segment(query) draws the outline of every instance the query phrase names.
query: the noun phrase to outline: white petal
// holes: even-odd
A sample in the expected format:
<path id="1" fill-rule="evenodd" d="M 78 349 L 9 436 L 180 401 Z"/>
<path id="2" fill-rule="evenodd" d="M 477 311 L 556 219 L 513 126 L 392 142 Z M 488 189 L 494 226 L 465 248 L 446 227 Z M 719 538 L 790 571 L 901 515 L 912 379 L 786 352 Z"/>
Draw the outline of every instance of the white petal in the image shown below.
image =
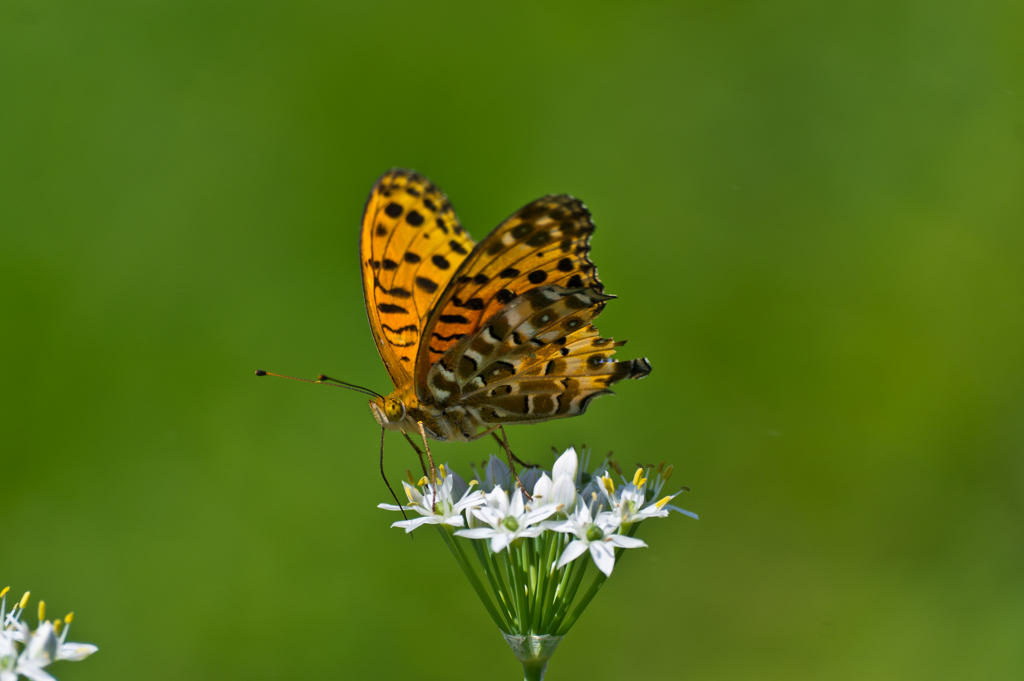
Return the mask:
<path id="1" fill-rule="evenodd" d="M 408 511 L 415 510 L 411 507 L 401 506 L 397 506 L 393 504 L 388 504 L 382 503 L 377 505 L 378 508 L 391 511 Z"/>
<path id="2" fill-rule="evenodd" d="M 415 529 L 424 524 L 435 524 L 441 521 L 440 516 L 423 516 L 423 517 L 394 522 L 391 526 L 393 528 L 397 527 L 405 529 L 406 533 L 412 532 Z"/>
<path id="3" fill-rule="evenodd" d="M 73 643 L 69 643 L 61 644 L 58 650 L 57 657 L 58 660 L 69 660 L 76 661 L 81 660 L 98 651 L 98 647 L 92 644 L 71 642 Z"/>
<path id="4" fill-rule="evenodd" d="M 586 542 L 578 540 L 574 540 L 566 547 L 558 561 L 556 567 L 560 568 L 583 554 L 587 551 L 588 546 Z"/>
<path id="5" fill-rule="evenodd" d="M 592 542 L 589 546 L 591 556 L 595 564 L 606 576 L 610 576 L 615 564 L 614 550 L 605 542 L 598 542 Z"/>
<path id="6" fill-rule="evenodd" d="M 552 480 L 548 477 L 546 473 L 542 473 L 540 477 L 535 484 L 532 494 L 535 500 L 543 503 L 547 503 L 547 497 L 549 496 L 552 486 Z"/>
<path id="7" fill-rule="evenodd" d="M 519 537 L 531 538 L 539 536 L 544 533 L 544 528 L 537 526 L 524 529 L 522 529 L 515 534 Z"/>
<path id="8" fill-rule="evenodd" d="M 460 527 L 464 526 L 465 522 L 463 516 L 459 514 L 455 514 L 444 517 L 442 523 L 454 527 Z"/>
<path id="9" fill-rule="evenodd" d="M 495 532 L 497 533 L 492 537 L 490 545 L 492 551 L 496 553 L 501 551 L 507 547 L 511 542 L 513 538 L 511 534 Z"/>
<path id="10" fill-rule="evenodd" d="M 524 514 L 525 508 L 524 500 L 521 489 L 517 487 L 512 497 L 508 513 L 510 515 L 518 518 Z"/>
<path id="11" fill-rule="evenodd" d="M 532 525 L 545 519 L 553 515 L 559 510 L 557 506 L 552 504 L 553 505 L 547 505 L 525 514 L 519 521 L 520 525 Z"/>
<path id="12" fill-rule="evenodd" d="M 555 461 L 552 471 L 552 477 L 556 482 L 560 477 L 565 476 L 571 479 L 575 485 L 576 474 L 578 466 L 578 458 L 574 447 L 570 447 Z"/>
<path id="13" fill-rule="evenodd" d="M 622 548 L 636 548 L 647 547 L 646 543 L 639 539 L 624 535 L 614 534 L 606 537 L 606 542 Z"/>
<path id="14" fill-rule="evenodd" d="M 549 501 L 563 506 L 563 511 L 567 514 L 572 513 L 576 504 L 577 494 L 574 480 L 566 476 L 562 476 L 555 479 L 551 491 L 551 497 Z"/>
<path id="15" fill-rule="evenodd" d="M 509 505 L 508 495 L 506 491 L 500 487 L 496 487 L 485 495 L 487 506 L 498 511 L 503 516 L 508 513 Z"/>
<path id="16" fill-rule="evenodd" d="M 495 526 L 503 520 L 504 515 L 489 506 L 485 506 L 483 507 L 475 508 L 472 512 L 480 521 L 491 526 Z"/>
<path id="17" fill-rule="evenodd" d="M 16 667 L 15 672 L 24 676 L 34 681 L 56 681 L 53 677 L 38 667 L 29 663 L 27 664 L 20 664 Z"/>
<path id="18" fill-rule="evenodd" d="M 576 523 L 570 520 L 564 521 L 544 521 L 542 524 L 543 527 L 551 531 L 557 532 L 577 534 L 579 533 L 579 529 Z"/>
<path id="19" fill-rule="evenodd" d="M 471 539 L 484 539 L 492 537 L 498 534 L 498 532 L 491 528 L 473 528 L 475 529 L 460 530 L 455 532 L 455 535 Z"/>

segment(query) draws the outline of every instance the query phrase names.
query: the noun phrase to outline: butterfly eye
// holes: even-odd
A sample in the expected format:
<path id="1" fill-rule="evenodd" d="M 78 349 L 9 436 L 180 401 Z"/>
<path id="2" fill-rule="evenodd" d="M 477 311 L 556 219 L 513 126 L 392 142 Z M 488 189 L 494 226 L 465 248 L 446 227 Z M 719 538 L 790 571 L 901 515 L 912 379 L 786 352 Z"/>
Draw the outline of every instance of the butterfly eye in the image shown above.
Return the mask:
<path id="1" fill-rule="evenodd" d="M 404 418 L 406 411 L 404 404 L 398 400 L 392 400 L 390 399 L 385 401 L 385 413 L 390 421 L 399 421 Z"/>

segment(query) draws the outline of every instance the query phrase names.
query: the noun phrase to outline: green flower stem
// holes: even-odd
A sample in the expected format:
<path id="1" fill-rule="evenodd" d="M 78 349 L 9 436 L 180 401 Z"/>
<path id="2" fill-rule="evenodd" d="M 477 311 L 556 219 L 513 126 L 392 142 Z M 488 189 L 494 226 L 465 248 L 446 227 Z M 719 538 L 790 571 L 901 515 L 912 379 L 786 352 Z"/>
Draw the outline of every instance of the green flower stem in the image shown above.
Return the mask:
<path id="1" fill-rule="evenodd" d="M 509 588 L 509 593 L 511 598 L 516 619 L 514 633 L 521 634 L 525 627 L 523 618 L 524 610 L 521 594 L 521 587 L 512 551 L 506 549 L 503 551 L 499 552 L 500 560 L 505 571 Z"/>
<path id="2" fill-rule="evenodd" d="M 524 681 L 543 681 L 547 665 L 547 661 L 539 663 L 523 663 L 524 673 Z"/>
<path id="3" fill-rule="evenodd" d="M 566 634 L 594 597 L 608 578 L 600 571 L 594 581 L 573 612 L 561 625 L 557 631 L 557 635 L 562 636 Z M 615 564 L 617 564 L 626 550 L 620 548 L 615 550 Z M 639 526 L 639 522 L 630 526 L 627 535 L 631 537 L 635 534 Z"/>
<path id="4" fill-rule="evenodd" d="M 579 563 L 575 569 L 575 573 L 567 590 L 561 598 L 562 602 L 552 622 L 552 629 L 561 630 L 562 623 L 567 614 L 589 565 L 591 561 L 589 552 L 572 562 Z"/>
<path id="5" fill-rule="evenodd" d="M 544 604 L 543 600 L 546 584 L 546 579 L 548 572 L 546 568 L 547 564 L 539 564 L 538 557 L 547 555 L 545 541 L 547 538 L 542 535 L 539 542 L 537 539 L 532 540 L 534 544 L 534 548 L 531 552 L 533 559 L 531 569 L 536 574 L 535 587 L 533 595 L 532 617 L 529 630 L 533 633 L 537 633 L 543 613 Z M 537 543 L 542 543 L 540 548 L 535 547 Z"/>
<path id="6" fill-rule="evenodd" d="M 554 593 L 551 597 L 549 601 L 551 605 L 547 616 L 542 624 L 543 631 L 550 632 L 556 628 L 558 613 L 563 609 L 560 604 L 564 603 L 564 596 L 568 587 L 569 581 L 574 572 L 577 568 L 577 562 L 573 561 L 563 568 Z"/>
<path id="7" fill-rule="evenodd" d="M 482 584 L 469 563 L 462 549 L 455 541 L 448 526 L 438 527 L 441 533 L 457 561 L 460 565 L 494 622 L 503 633 L 509 633 L 509 628 L 496 609 Z"/>
<path id="8" fill-rule="evenodd" d="M 501 579 L 501 575 L 496 569 L 492 569 L 493 564 L 490 560 L 488 556 L 490 552 L 486 542 L 468 540 L 473 547 L 481 564 L 482 568 L 488 579 L 493 592 L 495 596 L 495 600 L 500 607 L 506 622 L 513 622 L 513 616 L 506 598 L 507 592 Z"/>
<path id="9" fill-rule="evenodd" d="M 506 554 L 511 565 L 514 578 L 514 585 L 516 601 L 520 604 L 518 609 L 520 633 L 525 635 L 529 620 L 529 613 L 528 602 L 526 596 L 524 578 L 524 571 L 519 559 L 520 557 L 520 551 L 512 547 Z"/>

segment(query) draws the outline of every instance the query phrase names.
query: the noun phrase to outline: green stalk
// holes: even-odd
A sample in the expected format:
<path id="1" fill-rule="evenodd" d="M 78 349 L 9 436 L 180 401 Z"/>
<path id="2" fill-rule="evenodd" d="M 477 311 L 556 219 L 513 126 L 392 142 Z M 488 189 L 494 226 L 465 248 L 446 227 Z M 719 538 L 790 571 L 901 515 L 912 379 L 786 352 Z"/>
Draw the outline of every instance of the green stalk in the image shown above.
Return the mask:
<path id="1" fill-rule="evenodd" d="M 541 535 L 540 540 L 534 539 L 534 549 L 530 552 L 534 558 L 531 568 L 537 572 L 536 587 L 533 596 L 533 616 L 530 626 L 530 631 L 536 633 L 540 624 L 543 613 L 543 596 L 546 590 L 548 571 L 545 564 L 541 563 L 539 559 L 547 554 L 545 543 L 550 539 L 546 535 L 551 533 L 546 533 L 545 535 Z M 536 543 L 542 543 L 538 550 Z"/>
<path id="2" fill-rule="evenodd" d="M 499 629 L 504 633 L 509 633 L 510 629 L 496 609 L 475 572 L 469 564 L 464 553 L 454 540 L 454 538 L 446 527 L 438 527 L 441 533 L 457 561 L 471 583 L 477 594 Z"/>
<path id="3" fill-rule="evenodd" d="M 523 614 L 522 600 L 520 596 L 521 592 L 512 554 L 511 548 L 507 547 L 501 553 L 501 557 L 510 589 L 509 593 L 511 597 L 516 617 L 516 631 L 511 633 L 522 634 L 524 628 L 523 623 Z"/>
<path id="4" fill-rule="evenodd" d="M 553 619 L 552 626 L 557 630 L 561 630 L 561 624 L 567 613 L 574 599 L 587 568 L 592 560 L 588 552 L 578 559 L 580 564 L 576 569 L 568 589 L 562 597 L 562 603 Z"/>
<path id="5" fill-rule="evenodd" d="M 579 566 L 576 561 L 572 561 L 562 569 L 561 577 L 553 595 L 551 599 L 550 611 L 542 626 L 545 632 L 550 632 L 555 628 L 559 618 L 559 614 L 565 609 L 565 596 L 572 576 L 574 576 Z"/>
<path id="6" fill-rule="evenodd" d="M 591 601 L 603 585 L 608 577 L 602 573 L 600 571 L 591 586 L 569 618 L 564 621 L 559 628 L 556 635 L 564 636 L 569 630 Z M 615 566 L 619 562 L 626 549 L 617 548 L 615 551 Z M 636 533 L 640 523 L 633 523 L 626 534 L 631 537 Z"/>
<path id="7" fill-rule="evenodd" d="M 557 571 L 553 570 L 558 554 L 558 550 L 562 541 L 562 534 L 558 533 L 550 533 L 549 543 L 545 565 L 545 587 L 541 595 L 542 603 L 542 614 L 539 626 L 544 633 L 548 631 L 547 627 L 550 622 L 550 616 L 555 609 L 553 603 L 553 592 L 560 580 L 555 577 Z"/>
<path id="8" fill-rule="evenodd" d="M 502 576 L 494 569 L 492 569 L 493 564 L 488 558 L 486 554 L 490 552 L 486 540 L 469 540 L 473 546 L 484 572 L 487 576 L 491 587 L 494 594 L 496 603 L 501 607 L 501 611 L 505 618 L 506 622 L 513 622 L 512 614 L 506 599 L 506 594 L 503 583 L 498 583 Z"/>

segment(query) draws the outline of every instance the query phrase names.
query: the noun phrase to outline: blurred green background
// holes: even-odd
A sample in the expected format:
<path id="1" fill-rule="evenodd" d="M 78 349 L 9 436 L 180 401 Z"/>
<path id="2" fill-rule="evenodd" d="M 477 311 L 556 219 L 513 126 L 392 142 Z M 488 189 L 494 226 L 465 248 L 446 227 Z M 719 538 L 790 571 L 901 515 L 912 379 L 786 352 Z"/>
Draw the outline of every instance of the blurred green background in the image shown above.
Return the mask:
<path id="1" fill-rule="evenodd" d="M 0 0 L 0 519 L 0 582 L 45 598 L 53 612 L 77 611 L 72 638 L 101 646 L 95 658 L 52 668 L 59 679 L 515 678 L 521 671 L 439 538 L 427 531 L 410 542 L 375 505 L 389 497 L 375 470 L 379 432 L 361 395 L 252 376 L 256 368 L 309 377 L 324 372 L 386 392 L 391 389 L 365 320 L 356 253 L 360 213 L 374 179 L 392 165 L 416 168 L 447 192 L 468 229 L 478 240 L 516 208 L 546 193 L 570 192 L 588 203 L 598 227 L 592 252 L 614 301 L 599 321 L 604 334 L 632 340 L 623 356 L 649 356 L 655 371 L 574 419 L 509 430 L 517 453 L 550 464 L 550 447 L 584 442 L 625 461 L 668 460 L 699 523 L 677 516 L 641 529 L 651 548 L 629 556 L 562 646 L 548 673 L 556 679 L 1020 679 L 1024 671 L 1024 4 L 1018 2 L 734 3 L 75 2 Z M 494 449 L 484 443 L 436 445 L 436 456 L 462 470 Z M 407 444 L 390 434 L 386 462 L 393 480 L 415 462 Z"/>

